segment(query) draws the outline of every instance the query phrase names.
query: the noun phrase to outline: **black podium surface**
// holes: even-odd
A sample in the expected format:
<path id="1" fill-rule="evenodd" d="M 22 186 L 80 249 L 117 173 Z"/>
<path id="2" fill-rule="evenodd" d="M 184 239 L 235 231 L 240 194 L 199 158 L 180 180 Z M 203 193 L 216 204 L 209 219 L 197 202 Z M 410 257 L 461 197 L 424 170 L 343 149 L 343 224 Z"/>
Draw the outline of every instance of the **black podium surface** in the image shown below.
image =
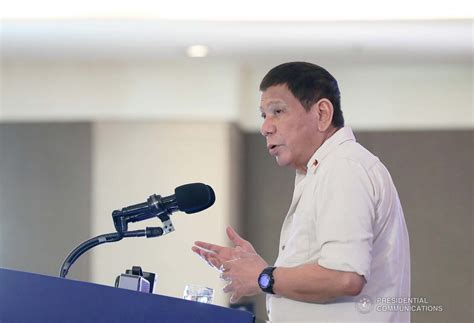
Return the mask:
<path id="1" fill-rule="evenodd" d="M 149 322 L 191 323 L 198 322 L 209 323 L 213 322 L 232 323 L 241 323 L 254 322 L 254 317 L 252 313 L 218 306 L 189 301 L 182 299 L 138 292 L 84 282 L 0 268 L 0 323 L 17 322 Z"/>

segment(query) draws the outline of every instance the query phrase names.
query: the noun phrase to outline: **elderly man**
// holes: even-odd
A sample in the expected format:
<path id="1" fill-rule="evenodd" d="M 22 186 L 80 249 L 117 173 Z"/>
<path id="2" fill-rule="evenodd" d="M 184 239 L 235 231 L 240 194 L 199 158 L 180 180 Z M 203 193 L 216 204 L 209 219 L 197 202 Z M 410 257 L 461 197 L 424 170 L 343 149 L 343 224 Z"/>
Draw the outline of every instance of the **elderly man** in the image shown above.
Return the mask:
<path id="1" fill-rule="evenodd" d="M 289 166 L 296 170 L 295 186 L 292 202 L 282 227 L 278 257 L 274 266 L 270 266 L 256 252 L 250 242 L 243 239 L 231 227 L 226 230 L 235 247 L 224 247 L 205 242 L 196 242 L 192 250 L 221 271 L 221 277 L 229 283 L 223 290 L 231 294 L 231 302 L 237 302 L 241 297 L 267 293 L 267 311 L 271 321 L 355 321 L 406 322 L 410 320 L 409 311 L 381 311 L 375 306 L 377 298 L 408 298 L 410 294 L 410 265 L 408 232 L 396 189 L 388 172 L 379 159 L 357 143 L 351 129 L 344 125 L 337 82 L 331 74 L 317 65 L 301 62 L 293 62 L 280 65 L 270 70 L 260 84 L 261 100 L 260 109 L 263 120 L 261 132 L 266 139 L 268 150 L 280 166 Z"/>

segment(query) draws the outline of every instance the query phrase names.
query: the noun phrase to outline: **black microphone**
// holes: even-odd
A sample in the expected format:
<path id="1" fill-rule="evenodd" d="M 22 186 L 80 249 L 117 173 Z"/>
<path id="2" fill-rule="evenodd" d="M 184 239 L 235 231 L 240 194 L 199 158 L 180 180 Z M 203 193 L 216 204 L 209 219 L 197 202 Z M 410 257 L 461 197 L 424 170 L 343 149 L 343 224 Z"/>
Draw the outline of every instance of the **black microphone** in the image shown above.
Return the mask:
<path id="1" fill-rule="evenodd" d="M 126 219 L 125 222 L 137 222 L 157 216 L 161 219 L 162 216 L 166 217 L 176 211 L 182 211 L 188 214 L 199 212 L 213 205 L 215 201 L 215 194 L 212 188 L 208 185 L 201 183 L 190 183 L 175 188 L 175 193 L 176 194 L 164 197 L 155 194 L 150 196 L 145 202 L 129 206 L 113 212 L 114 217 L 119 216 Z"/>

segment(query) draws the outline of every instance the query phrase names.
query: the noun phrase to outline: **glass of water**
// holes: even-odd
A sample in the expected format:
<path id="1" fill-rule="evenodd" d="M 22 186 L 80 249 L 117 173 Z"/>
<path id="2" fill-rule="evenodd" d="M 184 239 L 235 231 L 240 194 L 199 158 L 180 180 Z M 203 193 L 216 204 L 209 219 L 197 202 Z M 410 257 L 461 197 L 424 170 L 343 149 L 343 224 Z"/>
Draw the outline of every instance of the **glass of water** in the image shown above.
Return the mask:
<path id="1" fill-rule="evenodd" d="M 212 304 L 214 299 L 214 291 L 213 289 L 208 287 L 204 287 L 192 284 L 188 284 L 190 285 L 186 285 L 184 290 L 183 297 L 184 299 L 203 303 Z"/>

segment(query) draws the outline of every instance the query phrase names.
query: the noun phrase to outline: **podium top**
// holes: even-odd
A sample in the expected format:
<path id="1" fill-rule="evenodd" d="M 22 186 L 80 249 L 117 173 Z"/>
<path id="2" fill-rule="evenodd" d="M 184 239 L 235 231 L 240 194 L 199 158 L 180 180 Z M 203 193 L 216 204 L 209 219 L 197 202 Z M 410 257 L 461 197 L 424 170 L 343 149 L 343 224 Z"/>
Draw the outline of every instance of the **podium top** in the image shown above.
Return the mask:
<path id="1" fill-rule="evenodd" d="M 213 305 L 194 302 L 182 299 L 121 289 L 90 283 L 0 268 L 0 322 L 137 322 L 166 322 L 175 323 L 212 322 L 239 323 L 254 322 L 254 317 L 252 313 Z"/>

